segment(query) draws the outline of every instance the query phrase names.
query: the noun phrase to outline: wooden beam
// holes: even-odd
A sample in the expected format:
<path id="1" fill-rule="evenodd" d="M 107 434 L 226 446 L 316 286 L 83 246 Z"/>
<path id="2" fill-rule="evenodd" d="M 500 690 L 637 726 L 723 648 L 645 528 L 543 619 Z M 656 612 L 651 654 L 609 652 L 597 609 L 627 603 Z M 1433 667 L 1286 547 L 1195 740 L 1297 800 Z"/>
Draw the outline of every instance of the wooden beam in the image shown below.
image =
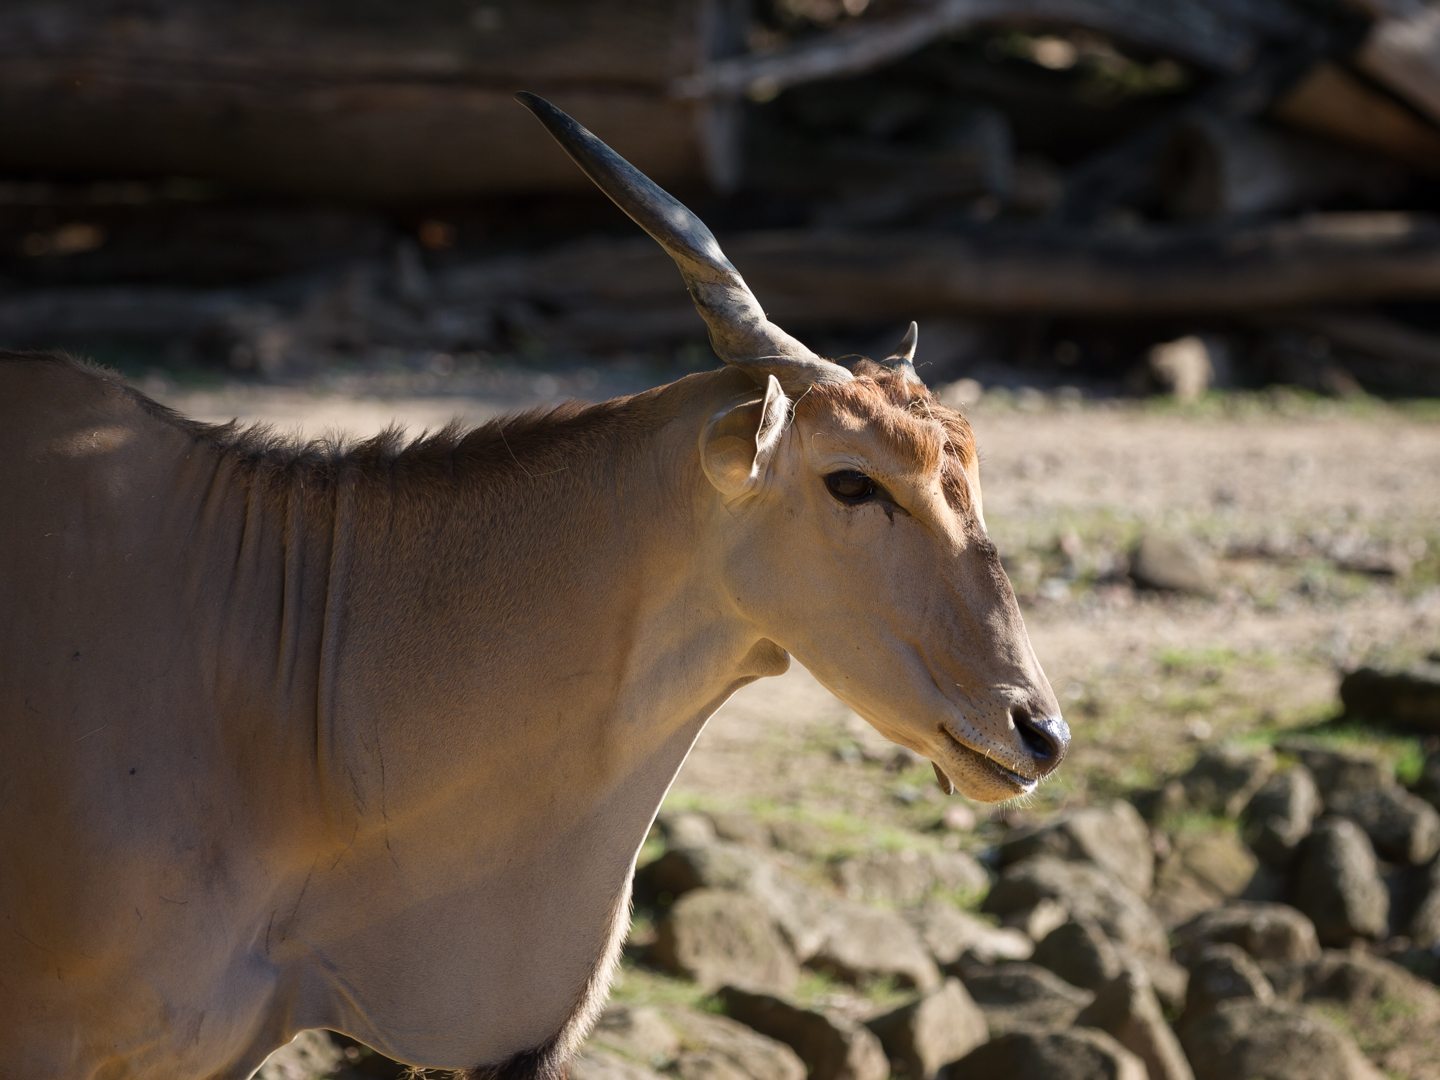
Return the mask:
<path id="1" fill-rule="evenodd" d="M 1159 164 L 1160 184 L 1170 216 L 1183 219 L 1270 216 L 1332 201 L 1341 196 L 1359 196 L 1365 205 L 1385 205 L 1405 190 L 1407 175 L 1394 161 L 1274 126 L 1212 116 L 1196 116 L 1176 128 Z"/>
<path id="2" fill-rule="evenodd" d="M 1170 228 L 1125 233 L 1078 229 L 992 227 L 972 233 L 775 231 L 724 236 L 720 243 L 778 323 L 793 329 L 863 327 L 930 316 L 1062 315 L 1123 319 L 1167 317 L 1243 318 L 1336 304 L 1352 306 L 1383 300 L 1440 299 L 1440 219 L 1399 214 L 1322 215 L 1255 227 Z M 377 327 L 414 347 L 449 347 L 434 328 L 454 325 L 459 339 L 473 339 L 490 320 L 520 309 L 533 313 L 534 331 L 584 347 L 661 341 L 704 333 L 672 261 L 648 239 L 592 240 L 534 255 L 514 255 L 435 272 L 425 311 L 417 314 L 385 302 L 382 288 L 356 317 L 360 340 Z M 303 319 L 307 298 L 333 294 L 343 286 L 318 276 L 308 290 L 266 288 L 211 290 L 133 287 L 19 290 L 0 300 L 0 344 L 46 344 L 86 337 L 185 337 L 254 304 L 268 304 Z"/>
<path id="3" fill-rule="evenodd" d="M 1399 9 L 1394 16 L 1378 19 L 1356 57 L 1356 63 L 1362 71 L 1411 103 L 1434 121 L 1440 122 L 1440 4 L 1414 5 Z"/>
<path id="4" fill-rule="evenodd" d="M 1271 115 L 1289 126 L 1314 133 L 1357 148 L 1376 151 L 1428 175 L 1440 174 L 1440 130 L 1333 63 L 1320 63 L 1276 102 Z"/>
<path id="5" fill-rule="evenodd" d="M 671 92 L 681 99 L 747 95 L 765 101 L 787 87 L 818 80 L 861 74 L 902 58 L 946 35 L 981 26 L 1028 27 L 1075 26 L 1106 33 L 1132 43 L 1165 52 L 1208 69 L 1230 73 L 1241 71 L 1254 60 L 1263 30 L 1271 33 L 1299 30 L 1299 17 L 1281 4 L 1269 3 L 1202 3 L 1195 0 L 934 0 L 922 9 L 897 16 L 856 21 L 772 53 L 746 55 L 703 65 L 696 72 L 671 80 Z"/>
<path id="6" fill-rule="evenodd" d="M 1085 315 L 1127 317 L 1240 314 L 1334 303 L 1356 304 L 1379 300 L 1440 298 L 1440 219 L 1388 213 L 1318 215 L 1266 225 L 1152 229 L 1130 232 L 1042 227 L 992 227 L 970 233 L 925 231 L 847 232 L 776 231 L 722 236 L 722 246 L 770 312 L 783 324 L 849 325 L 944 313 Z M 666 256 L 643 239 L 576 244 L 549 253 L 457 268 L 438 276 L 438 286 L 451 304 L 480 303 L 501 295 L 533 296 L 562 311 L 594 306 L 651 310 L 689 303 Z"/>
<path id="7" fill-rule="evenodd" d="M 154 0 L 140 13 L 114 17 L 105 4 L 17 0 L 0 6 L 0 169 L 14 174 L 103 179 L 204 178 L 224 188 L 290 197 L 322 197 L 383 202 L 459 199 L 491 194 L 590 190 L 592 185 L 511 97 L 519 87 L 541 93 L 591 127 L 643 171 L 664 185 L 693 186 L 734 175 L 735 124 L 697 122 L 697 106 L 668 96 L 668 80 L 699 65 L 705 48 L 719 56 L 725 47 L 723 10 L 702 35 L 695 0 L 530 0 L 523 3 L 464 4 L 415 0 L 377 17 L 376 6 L 319 0 L 209 4 Z"/>

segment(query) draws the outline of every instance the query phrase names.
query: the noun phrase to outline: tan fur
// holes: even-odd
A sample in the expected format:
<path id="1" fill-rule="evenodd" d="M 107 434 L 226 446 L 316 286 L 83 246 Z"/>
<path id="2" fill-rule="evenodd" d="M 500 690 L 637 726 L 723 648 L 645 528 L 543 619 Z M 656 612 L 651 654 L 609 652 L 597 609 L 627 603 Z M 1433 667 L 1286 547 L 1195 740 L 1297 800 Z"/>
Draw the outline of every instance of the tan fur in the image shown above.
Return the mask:
<path id="1" fill-rule="evenodd" d="M 66 359 L 0 357 L 0 551 L 0 720 L 5 828 L 0 837 L 0 1077 L 244 1077 L 299 1028 L 333 1027 L 406 1062 L 516 1080 L 555 1074 L 595 1018 L 623 938 L 634 859 L 657 808 L 706 718 L 740 685 L 784 670 L 791 652 L 886 735 L 931 757 L 968 795 L 1006 799 L 1053 766 L 1032 763 L 1010 714 L 1059 715 L 981 521 L 973 436 L 963 419 L 879 367 L 801 396 L 794 409 L 734 369 L 705 373 L 628 399 L 442 432 L 406 445 L 394 432 L 349 447 L 303 444 L 185 421 L 107 375 Z M 765 442 L 764 468 L 725 493 L 707 479 L 744 425 Z M 822 482 L 838 461 L 884 481 L 898 508 L 841 505 Z"/>

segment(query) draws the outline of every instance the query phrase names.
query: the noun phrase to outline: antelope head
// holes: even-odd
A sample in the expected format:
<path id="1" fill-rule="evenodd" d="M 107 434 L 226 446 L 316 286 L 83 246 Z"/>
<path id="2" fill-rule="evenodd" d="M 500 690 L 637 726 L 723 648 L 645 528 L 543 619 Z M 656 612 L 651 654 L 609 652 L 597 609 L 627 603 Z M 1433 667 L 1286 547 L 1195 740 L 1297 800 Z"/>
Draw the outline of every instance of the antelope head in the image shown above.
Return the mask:
<path id="1" fill-rule="evenodd" d="M 891 357 L 846 367 L 822 358 L 771 322 L 703 222 L 567 115 L 533 94 L 517 95 L 591 179 L 674 258 L 721 359 L 752 377 L 757 390 L 720 408 L 697 433 L 701 469 L 724 513 L 714 518 L 724 532 L 723 573 L 737 607 L 762 636 L 788 651 L 883 735 L 928 757 L 943 790 L 997 802 L 1029 792 L 1062 761 L 1070 738 L 1055 696 L 1033 653 L 1015 598 L 985 526 L 974 435 L 964 417 L 938 403 L 913 368 L 918 336 L 914 322 Z"/>

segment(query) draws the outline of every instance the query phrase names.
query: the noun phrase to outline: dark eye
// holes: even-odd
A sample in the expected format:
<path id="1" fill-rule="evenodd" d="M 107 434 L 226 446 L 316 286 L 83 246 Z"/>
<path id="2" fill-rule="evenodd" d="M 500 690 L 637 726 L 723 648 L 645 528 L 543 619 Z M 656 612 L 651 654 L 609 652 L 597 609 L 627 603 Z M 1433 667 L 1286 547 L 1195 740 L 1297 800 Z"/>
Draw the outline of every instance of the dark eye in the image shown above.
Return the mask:
<path id="1" fill-rule="evenodd" d="M 877 489 L 875 482 L 863 473 L 851 470 L 845 470 L 828 474 L 825 478 L 826 487 L 834 497 L 843 502 L 850 503 L 862 502 L 874 496 Z"/>

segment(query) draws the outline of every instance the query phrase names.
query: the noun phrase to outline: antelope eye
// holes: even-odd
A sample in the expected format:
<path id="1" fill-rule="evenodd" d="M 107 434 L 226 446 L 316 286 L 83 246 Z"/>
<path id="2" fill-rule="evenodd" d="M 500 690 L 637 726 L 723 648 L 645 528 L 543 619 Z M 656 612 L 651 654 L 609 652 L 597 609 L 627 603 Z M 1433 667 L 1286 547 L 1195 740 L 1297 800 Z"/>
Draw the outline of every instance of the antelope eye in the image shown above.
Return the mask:
<path id="1" fill-rule="evenodd" d="M 874 481 L 864 474 L 853 470 L 845 470 L 828 474 L 825 478 L 826 487 L 834 497 L 843 502 L 850 503 L 857 503 L 865 501 L 875 495 L 877 487 Z"/>

